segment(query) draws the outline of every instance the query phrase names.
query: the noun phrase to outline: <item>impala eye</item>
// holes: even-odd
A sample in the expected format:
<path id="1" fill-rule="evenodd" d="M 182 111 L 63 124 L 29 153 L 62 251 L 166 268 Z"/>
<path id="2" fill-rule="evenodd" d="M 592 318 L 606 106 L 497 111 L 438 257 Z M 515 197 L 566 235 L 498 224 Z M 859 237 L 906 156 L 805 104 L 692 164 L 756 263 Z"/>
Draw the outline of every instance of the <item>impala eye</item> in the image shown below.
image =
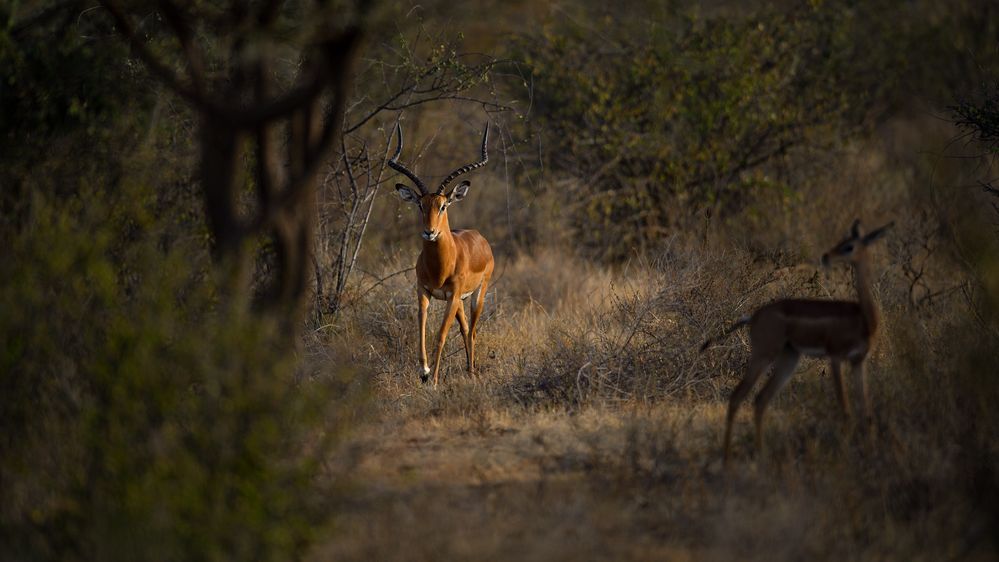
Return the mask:
<path id="1" fill-rule="evenodd" d="M 848 244 L 842 248 L 842 251 L 846 253 L 853 252 L 854 248 L 853 244 Z"/>
<path id="2" fill-rule="evenodd" d="M 442 204 L 440 208 L 440 212 L 444 212 L 446 205 L 444 204 Z"/>

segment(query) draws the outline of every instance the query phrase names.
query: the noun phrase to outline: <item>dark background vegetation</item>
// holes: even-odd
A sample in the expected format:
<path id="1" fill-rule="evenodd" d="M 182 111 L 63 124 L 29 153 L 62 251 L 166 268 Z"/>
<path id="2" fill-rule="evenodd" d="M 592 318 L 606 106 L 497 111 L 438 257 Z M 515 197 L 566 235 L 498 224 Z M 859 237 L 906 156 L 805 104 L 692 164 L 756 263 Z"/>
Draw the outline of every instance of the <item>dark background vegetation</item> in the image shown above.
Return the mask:
<path id="1" fill-rule="evenodd" d="M 999 145 L 999 7 L 987 1 L 634 2 L 330 3 L 281 2 L 158 4 L 45 0 L 0 5 L 0 558 L 14 560 L 224 560 L 324 558 L 752 558 L 995 559 L 999 532 L 998 414 L 999 196 L 993 164 Z M 772 448 L 728 475 L 715 466 L 723 402 L 747 355 L 741 338 L 699 357 L 696 346 L 736 317 L 777 296 L 852 297 L 848 272 L 819 273 L 814 264 L 858 215 L 869 228 L 893 219 L 897 226 L 874 260 L 885 328 L 871 368 L 877 411 L 873 444 L 838 426 L 820 363 L 808 363 L 773 414 Z M 473 158 L 486 120 L 495 126 L 489 168 L 473 177 L 471 196 L 452 208 L 451 224 L 479 229 L 491 242 L 499 267 L 483 330 L 482 373 L 465 377 L 458 338 L 448 344 L 445 388 L 435 392 L 418 385 L 412 267 L 418 247 L 412 211 L 395 198 L 385 161 L 397 121 L 406 125 L 405 163 L 432 181 Z M 399 495 L 384 491 L 365 454 L 390 464 L 391 437 L 420 432 L 492 442 L 511 432 L 532 468 L 464 488 L 403 478 Z M 309 93 L 272 120 L 245 117 L 304 83 Z M 157 73 L 142 46 L 168 70 Z M 448 465 L 444 452 L 427 464 Z"/>

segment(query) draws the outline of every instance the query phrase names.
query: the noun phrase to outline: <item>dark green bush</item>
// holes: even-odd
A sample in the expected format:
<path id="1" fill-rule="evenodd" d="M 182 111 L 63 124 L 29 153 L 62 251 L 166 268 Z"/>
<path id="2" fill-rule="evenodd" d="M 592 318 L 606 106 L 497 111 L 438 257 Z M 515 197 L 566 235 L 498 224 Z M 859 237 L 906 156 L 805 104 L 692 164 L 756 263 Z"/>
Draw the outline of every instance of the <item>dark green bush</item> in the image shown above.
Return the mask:
<path id="1" fill-rule="evenodd" d="M 149 190 L 139 186 L 122 187 L 118 195 L 87 188 L 67 202 L 36 195 L 26 225 L 14 234 L 0 269 L 0 338 L 4 343 L 0 373 L 0 425 L 5 428 L 0 461 L 4 498 L 0 519 L 0 557 L 7 559 L 74 559 L 89 560 L 288 559 L 300 554 L 331 513 L 331 480 L 318 479 L 318 456 L 325 452 L 326 419 L 333 379 L 293 382 L 294 365 L 273 327 L 250 316 L 232 316 L 211 277 L 191 265 L 198 245 L 179 243 L 165 250 L 158 245 L 161 228 L 148 211 Z M 131 231 L 132 243 L 121 245 L 125 230 Z"/>
<path id="2" fill-rule="evenodd" d="M 901 107 L 911 107 L 970 80 L 952 63 L 958 49 L 987 44 L 997 36 L 994 26 L 978 24 L 986 7 L 973 1 L 943 9 L 930 3 L 886 1 L 861 3 L 846 1 L 792 3 L 792 7 L 721 7 L 706 14 L 669 3 L 648 2 L 630 17 L 607 7 L 579 10 L 579 17 L 551 23 L 540 32 L 522 35 L 518 46 L 530 70 L 532 126 L 542 134 L 549 172 L 564 180 L 564 203 L 576 238 L 601 257 L 619 258 L 636 252 L 682 228 L 693 225 L 692 216 L 734 217 L 765 196 L 771 202 L 790 198 L 815 177 L 831 173 L 839 150 Z M 585 22 L 614 23 L 594 27 Z"/>
<path id="3" fill-rule="evenodd" d="M 871 57 L 861 56 L 854 13 L 842 8 L 802 8 L 790 11 L 765 12 L 748 17 L 697 17 L 678 11 L 666 11 L 618 28 L 607 36 L 569 25 L 522 42 L 535 85 L 533 110 L 550 134 L 548 144 L 554 169 L 579 178 L 579 204 L 572 208 L 574 223 L 586 243 L 600 248 L 608 234 L 616 241 L 611 253 L 626 252 L 665 235 L 692 209 L 707 205 L 730 209 L 742 207 L 756 190 L 787 188 L 772 164 L 788 157 L 789 153 L 834 144 L 865 120 L 880 79 Z"/>
<path id="4" fill-rule="evenodd" d="M 280 560 L 300 558 L 333 516 L 338 481 L 320 470 L 331 440 L 343 425 L 329 417 L 344 403 L 341 373 L 334 366 L 311 369 L 314 376 L 301 381 L 299 362 L 274 320 L 264 320 L 236 304 L 249 296 L 228 294 L 211 263 L 191 155 L 190 117 L 164 97 L 130 60 L 99 10 L 82 14 L 67 4 L 38 6 L 40 18 L 24 17 L 0 30 L 0 234 L 0 429 L 0 560 Z"/>

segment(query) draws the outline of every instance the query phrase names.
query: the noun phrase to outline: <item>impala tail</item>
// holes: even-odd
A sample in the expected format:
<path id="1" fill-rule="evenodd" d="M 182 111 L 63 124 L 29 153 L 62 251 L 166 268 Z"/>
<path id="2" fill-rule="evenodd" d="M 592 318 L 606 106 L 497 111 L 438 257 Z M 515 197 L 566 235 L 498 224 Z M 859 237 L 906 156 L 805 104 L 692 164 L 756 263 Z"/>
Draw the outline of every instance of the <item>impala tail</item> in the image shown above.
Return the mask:
<path id="1" fill-rule="evenodd" d="M 751 315 L 748 314 L 741 317 L 720 335 L 713 338 L 709 338 L 704 342 L 700 348 L 700 352 L 704 351 L 714 343 L 722 339 L 743 326 L 748 325 L 752 319 Z"/>

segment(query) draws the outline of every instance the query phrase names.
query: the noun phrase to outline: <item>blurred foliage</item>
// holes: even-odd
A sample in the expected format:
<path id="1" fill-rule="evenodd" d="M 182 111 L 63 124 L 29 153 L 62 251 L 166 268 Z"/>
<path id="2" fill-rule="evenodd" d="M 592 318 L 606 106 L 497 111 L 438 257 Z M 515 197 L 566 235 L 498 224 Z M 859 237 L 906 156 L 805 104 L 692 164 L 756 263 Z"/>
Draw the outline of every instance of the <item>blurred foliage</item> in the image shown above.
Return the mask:
<path id="1" fill-rule="evenodd" d="M 520 38 L 519 47 L 531 70 L 532 125 L 546 132 L 546 154 L 555 173 L 573 178 L 566 199 L 577 238 L 602 257 L 621 258 L 690 223 L 689 215 L 697 210 L 729 216 L 751 204 L 759 193 L 776 191 L 791 197 L 806 178 L 788 171 L 806 169 L 817 154 L 831 153 L 911 99 L 913 90 L 931 98 L 941 91 L 940 85 L 925 86 L 948 75 L 960 38 L 980 32 L 979 45 L 999 36 L 994 26 L 980 26 L 979 3 L 940 9 L 913 10 L 910 2 L 832 2 L 793 3 L 793 7 L 720 10 L 707 15 L 669 3 L 647 2 L 641 18 L 618 20 L 609 8 L 593 8 Z"/>
<path id="2" fill-rule="evenodd" d="M 7 12 L 0 35 L 0 240 L 6 249 L 0 267 L 0 427 L 5 428 L 0 443 L 0 560 L 279 560 L 300 558 L 334 516 L 339 481 L 321 469 L 331 442 L 346 425 L 332 417 L 345 409 L 349 373 L 327 366 L 298 381 L 299 363 L 276 324 L 231 308 L 209 258 L 209 240 L 194 179 L 192 117 L 163 96 L 110 31 L 111 26 L 100 10 L 84 10 L 74 2 L 26 5 L 17 21 Z"/>
<path id="3" fill-rule="evenodd" d="M 110 132 L 126 117 L 138 127 L 151 104 L 151 91 L 143 86 L 140 76 L 128 62 L 125 48 L 108 36 L 110 25 L 94 11 L 81 13 L 76 2 L 44 3 L 26 16 L 15 21 L 13 12 L 6 14 L 5 24 L 0 30 L 0 153 L 4 162 L 0 169 L 0 219 L 5 223 L 18 220 L 30 197 L 26 179 L 39 172 L 38 167 L 44 163 L 47 173 L 66 177 L 99 171 L 112 176 L 120 172 L 116 146 L 111 141 Z M 54 187 L 58 193 L 68 196 L 77 185 L 68 181 Z M 70 153 L 78 149 L 89 158 L 70 158 Z M 63 152 L 66 158 L 54 159 L 52 152 Z"/>
<path id="4" fill-rule="evenodd" d="M 208 560 L 296 558 L 332 512 L 327 480 L 317 480 L 318 456 L 324 452 L 324 418 L 333 385 L 319 381 L 293 385 L 289 356 L 274 347 L 274 327 L 249 316 L 235 317 L 215 307 L 216 292 L 212 278 L 191 265 L 190 255 L 205 251 L 181 242 L 164 249 L 159 243 L 162 227 L 150 212 L 151 191 L 147 186 L 121 184 L 115 194 L 87 186 L 67 202 L 36 194 L 26 224 L 13 235 L 0 277 L 2 364 L 0 423 L 5 429 L 0 464 L 5 499 L 1 513 L 0 555 L 5 559 Z"/>
<path id="5" fill-rule="evenodd" d="M 0 127 L 4 134 L 0 140 L 2 152 L 21 149 L 19 156 L 28 157 L 56 135 L 82 128 L 93 134 L 112 116 L 128 105 L 128 100 L 140 92 L 136 86 L 136 74 L 127 61 L 126 48 L 106 36 L 110 27 L 104 19 L 93 14 L 82 14 L 67 5 L 50 13 L 44 10 L 15 26 L 11 20 L 0 33 Z"/>

